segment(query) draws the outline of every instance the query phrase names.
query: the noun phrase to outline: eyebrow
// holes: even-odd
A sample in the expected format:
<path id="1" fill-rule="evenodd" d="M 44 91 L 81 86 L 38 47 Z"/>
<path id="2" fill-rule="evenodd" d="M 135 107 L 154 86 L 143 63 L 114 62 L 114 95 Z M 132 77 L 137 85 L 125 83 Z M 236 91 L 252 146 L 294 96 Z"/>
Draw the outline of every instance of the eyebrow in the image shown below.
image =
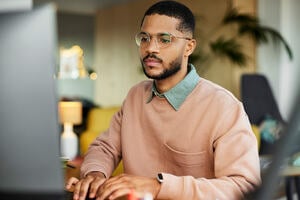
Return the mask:
<path id="1" fill-rule="evenodd" d="M 167 32 L 160 32 L 153 35 L 170 35 L 176 38 L 190 40 L 192 40 L 192 38 L 183 36 L 177 36 L 171 33 Z M 144 34 L 152 36 L 151 35 L 151 34 L 147 32 L 143 31 L 141 31 L 140 34 Z"/>
<path id="2" fill-rule="evenodd" d="M 140 34 L 154 35 L 172 35 L 175 36 L 171 33 L 167 32 L 160 32 L 155 34 L 151 34 L 147 32 L 143 31 L 141 31 Z"/>

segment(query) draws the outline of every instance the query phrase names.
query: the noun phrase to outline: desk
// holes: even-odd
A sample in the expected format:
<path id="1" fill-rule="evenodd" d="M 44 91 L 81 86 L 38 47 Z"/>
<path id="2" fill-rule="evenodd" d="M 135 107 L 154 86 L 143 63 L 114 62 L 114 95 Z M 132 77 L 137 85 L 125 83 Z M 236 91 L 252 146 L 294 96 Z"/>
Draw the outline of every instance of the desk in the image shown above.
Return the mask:
<path id="1" fill-rule="evenodd" d="M 294 166 L 288 165 L 287 168 L 286 166 L 282 172 L 282 175 L 285 176 L 293 176 L 291 177 L 296 176 L 300 176 L 300 166 Z"/>
<path id="2" fill-rule="evenodd" d="M 293 200 L 293 194 L 295 190 L 296 192 L 299 200 L 300 200 L 300 166 L 286 165 L 288 166 L 284 166 L 280 172 L 280 174 L 285 180 L 285 194 L 287 198 L 287 200 Z M 269 155 L 260 155 L 260 158 L 261 170 L 263 174 L 269 167 L 272 163 L 272 157 Z"/>
<path id="3" fill-rule="evenodd" d="M 65 171 L 65 183 L 69 178 L 73 177 L 80 178 L 80 167 L 83 160 L 83 158 L 82 157 L 78 157 L 73 160 L 68 162 L 68 165 L 73 167 L 68 167 L 68 166 L 66 167 L 64 173 Z"/>
<path id="4" fill-rule="evenodd" d="M 295 190 L 297 194 L 298 199 L 300 199 L 300 167 L 298 166 L 293 166 L 289 165 L 283 169 L 282 174 L 286 179 L 285 188 L 287 200 L 292 200 L 293 198 L 293 190 L 295 187 Z"/>

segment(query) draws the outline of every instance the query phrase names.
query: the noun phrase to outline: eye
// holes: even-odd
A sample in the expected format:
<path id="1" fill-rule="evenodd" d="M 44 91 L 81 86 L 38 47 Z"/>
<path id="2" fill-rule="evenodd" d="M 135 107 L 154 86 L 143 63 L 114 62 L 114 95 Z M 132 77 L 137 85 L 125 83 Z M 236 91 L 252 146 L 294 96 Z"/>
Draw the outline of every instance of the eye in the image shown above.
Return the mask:
<path id="1" fill-rule="evenodd" d="M 163 44 L 167 44 L 171 43 L 171 35 L 169 34 L 162 34 L 158 35 L 158 41 Z"/>
<path id="2" fill-rule="evenodd" d="M 148 42 L 150 40 L 148 35 L 144 34 L 140 34 L 139 37 L 140 42 Z"/>

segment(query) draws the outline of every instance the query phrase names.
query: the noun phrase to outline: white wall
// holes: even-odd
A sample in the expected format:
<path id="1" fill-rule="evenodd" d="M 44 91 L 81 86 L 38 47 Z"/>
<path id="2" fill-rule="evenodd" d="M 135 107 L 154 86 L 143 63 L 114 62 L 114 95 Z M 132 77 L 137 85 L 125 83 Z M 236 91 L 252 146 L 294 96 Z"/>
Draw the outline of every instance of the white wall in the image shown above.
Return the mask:
<path id="1" fill-rule="evenodd" d="M 266 75 L 270 83 L 279 106 L 279 108 L 284 118 L 287 119 L 291 113 L 297 94 L 300 94 L 300 78 L 299 80 L 300 72 L 300 38 L 298 37 L 300 29 L 300 0 L 258 0 L 258 15 L 264 25 L 271 26 L 279 31 L 287 41 L 292 49 L 295 58 L 291 61 L 288 57 L 286 52 L 283 46 L 269 45 L 260 46 L 258 50 L 258 72 Z"/>

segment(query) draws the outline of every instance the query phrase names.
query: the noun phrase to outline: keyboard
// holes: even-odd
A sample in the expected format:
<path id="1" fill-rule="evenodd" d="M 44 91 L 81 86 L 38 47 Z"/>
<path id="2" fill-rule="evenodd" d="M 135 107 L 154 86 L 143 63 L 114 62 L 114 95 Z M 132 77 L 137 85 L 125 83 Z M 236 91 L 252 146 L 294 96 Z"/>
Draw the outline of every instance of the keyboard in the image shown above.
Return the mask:
<path id="1" fill-rule="evenodd" d="M 64 200 L 73 200 L 73 192 L 65 191 L 65 196 Z M 128 200 L 129 198 L 128 199 L 126 194 L 125 196 L 123 196 L 117 199 L 118 200 Z M 89 198 L 87 196 L 85 200 L 94 200 L 97 198 Z"/>

